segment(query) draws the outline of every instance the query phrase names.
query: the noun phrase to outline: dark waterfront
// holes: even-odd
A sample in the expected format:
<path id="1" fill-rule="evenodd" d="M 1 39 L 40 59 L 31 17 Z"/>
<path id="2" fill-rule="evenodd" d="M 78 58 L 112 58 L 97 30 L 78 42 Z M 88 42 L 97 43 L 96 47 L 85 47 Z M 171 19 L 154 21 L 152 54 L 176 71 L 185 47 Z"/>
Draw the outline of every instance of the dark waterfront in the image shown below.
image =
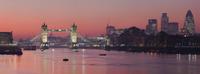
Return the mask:
<path id="1" fill-rule="evenodd" d="M 198 55 L 180 55 L 176 54 L 170 55 L 165 54 L 145 53 L 133 53 L 114 51 L 107 51 L 96 49 L 79 49 L 79 52 L 74 52 L 69 49 L 64 48 L 60 48 L 52 49 L 52 48 L 43 52 L 42 52 L 38 50 L 36 51 L 22 51 L 25 53 L 21 56 L 9 55 L 0 55 L 0 73 L 3 74 L 198 74 L 200 71 L 199 72 L 200 66 L 200 56 Z M 64 57 L 69 59 L 69 61 L 62 61 Z M 105 56 L 101 56 L 98 54 L 108 54 Z"/>

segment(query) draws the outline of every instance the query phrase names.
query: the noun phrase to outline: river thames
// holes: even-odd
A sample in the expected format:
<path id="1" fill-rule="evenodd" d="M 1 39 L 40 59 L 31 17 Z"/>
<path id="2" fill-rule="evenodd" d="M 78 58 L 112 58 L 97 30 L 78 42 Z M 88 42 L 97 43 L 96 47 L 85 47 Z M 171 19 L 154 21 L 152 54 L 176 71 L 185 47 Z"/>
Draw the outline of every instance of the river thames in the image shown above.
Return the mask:
<path id="1" fill-rule="evenodd" d="M 51 48 L 51 49 L 41 52 L 40 50 L 34 51 L 23 51 L 24 54 L 22 56 L 8 55 L 0 55 L 0 74 L 196 74 L 200 73 L 200 56 L 198 55 L 180 55 L 176 54 L 172 55 L 163 54 L 147 53 L 132 53 L 128 52 L 110 51 L 106 51 L 98 49 L 81 49 L 77 50 L 80 52 L 74 52 L 70 49 L 64 48 L 54 48 L 56 49 Z M 65 58 L 69 59 L 69 61 L 63 61 L 64 57 Z M 103 56 L 98 55 L 101 54 L 107 54 Z"/>

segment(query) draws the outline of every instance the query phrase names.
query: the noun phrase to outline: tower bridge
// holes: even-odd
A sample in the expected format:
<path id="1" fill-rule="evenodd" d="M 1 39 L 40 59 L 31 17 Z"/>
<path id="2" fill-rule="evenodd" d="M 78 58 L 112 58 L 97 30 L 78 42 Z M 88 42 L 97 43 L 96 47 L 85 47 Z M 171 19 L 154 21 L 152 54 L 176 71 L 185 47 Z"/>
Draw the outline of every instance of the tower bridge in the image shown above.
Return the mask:
<path id="1" fill-rule="evenodd" d="M 41 27 L 41 32 L 37 35 L 31 39 L 27 41 L 24 44 L 22 41 L 21 45 L 35 46 L 40 47 L 40 49 L 44 50 L 49 48 L 52 44 L 54 47 L 54 44 L 60 44 L 58 43 L 53 43 L 51 37 L 50 38 L 51 34 L 51 33 L 56 32 L 66 32 L 64 33 L 69 34 L 69 39 L 67 36 L 66 39 L 66 43 L 64 40 L 64 43 L 61 43 L 61 46 L 68 47 L 73 48 L 71 49 L 78 48 L 88 48 L 92 47 L 90 48 L 97 47 L 103 47 L 105 46 L 105 42 L 106 42 L 104 37 L 103 36 L 99 37 L 89 37 L 80 35 L 77 31 L 77 25 L 75 23 L 68 29 L 49 29 L 48 25 L 44 23 Z"/>
<path id="2" fill-rule="evenodd" d="M 77 31 L 77 25 L 74 23 L 71 27 L 70 29 L 49 29 L 47 25 L 47 24 L 44 23 L 41 27 L 41 34 L 40 35 L 42 36 L 39 36 L 41 40 L 40 48 L 44 50 L 49 48 L 49 44 L 48 37 L 49 33 L 56 32 L 70 32 L 70 38 L 71 44 L 71 48 L 77 48 L 77 40 L 78 42 L 77 38 L 78 40 Z"/>

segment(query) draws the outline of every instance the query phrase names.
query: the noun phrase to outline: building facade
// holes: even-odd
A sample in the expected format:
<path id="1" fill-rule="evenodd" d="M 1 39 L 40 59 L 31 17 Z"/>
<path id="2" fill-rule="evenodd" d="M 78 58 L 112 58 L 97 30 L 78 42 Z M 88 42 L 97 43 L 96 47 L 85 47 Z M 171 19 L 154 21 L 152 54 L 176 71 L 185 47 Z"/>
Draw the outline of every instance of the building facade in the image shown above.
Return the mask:
<path id="1" fill-rule="evenodd" d="M 146 34 L 149 35 L 154 35 L 158 32 L 157 27 L 157 20 L 155 19 L 149 19 L 148 21 L 148 25 L 146 27 Z"/>
<path id="2" fill-rule="evenodd" d="M 168 13 L 162 13 L 161 22 L 161 31 L 168 33 L 166 32 L 168 32 L 168 28 L 169 18 L 167 14 Z"/>
<path id="3" fill-rule="evenodd" d="M 13 42 L 13 37 L 12 32 L 0 32 L 0 44 L 12 44 Z"/>
<path id="4" fill-rule="evenodd" d="M 195 24 L 194 17 L 191 10 L 188 10 L 186 15 L 184 24 L 183 29 L 184 34 L 195 34 Z"/>
<path id="5" fill-rule="evenodd" d="M 107 40 L 106 38 L 107 42 L 106 44 L 109 46 L 117 46 L 118 42 L 118 38 L 124 31 L 124 29 L 117 29 L 113 26 L 109 25 L 107 25 L 106 32 Z"/>
<path id="6" fill-rule="evenodd" d="M 106 29 L 106 33 L 108 36 L 113 34 L 115 31 L 116 30 L 114 26 L 108 25 L 107 25 Z"/>
<path id="7" fill-rule="evenodd" d="M 179 29 L 178 24 L 177 22 L 171 22 L 169 23 L 168 24 L 168 34 L 173 35 L 175 35 L 179 33 Z"/>

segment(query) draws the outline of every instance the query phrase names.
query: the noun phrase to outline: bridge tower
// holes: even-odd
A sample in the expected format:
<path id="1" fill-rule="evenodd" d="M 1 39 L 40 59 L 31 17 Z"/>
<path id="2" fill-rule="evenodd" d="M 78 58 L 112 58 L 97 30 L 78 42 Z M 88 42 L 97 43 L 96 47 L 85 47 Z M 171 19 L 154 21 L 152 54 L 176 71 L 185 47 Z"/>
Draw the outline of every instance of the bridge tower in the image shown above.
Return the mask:
<path id="1" fill-rule="evenodd" d="M 44 50 L 49 48 L 48 37 L 48 26 L 44 23 L 41 27 L 41 43 L 40 48 Z"/>
<path id="2" fill-rule="evenodd" d="M 75 23 L 71 26 L 70 31 L 71 46 L 73 48 L 77 48 L 77 44 L 78 40 L 76 39 L 78 39 L 77 32 L 77 25 Z"/>

